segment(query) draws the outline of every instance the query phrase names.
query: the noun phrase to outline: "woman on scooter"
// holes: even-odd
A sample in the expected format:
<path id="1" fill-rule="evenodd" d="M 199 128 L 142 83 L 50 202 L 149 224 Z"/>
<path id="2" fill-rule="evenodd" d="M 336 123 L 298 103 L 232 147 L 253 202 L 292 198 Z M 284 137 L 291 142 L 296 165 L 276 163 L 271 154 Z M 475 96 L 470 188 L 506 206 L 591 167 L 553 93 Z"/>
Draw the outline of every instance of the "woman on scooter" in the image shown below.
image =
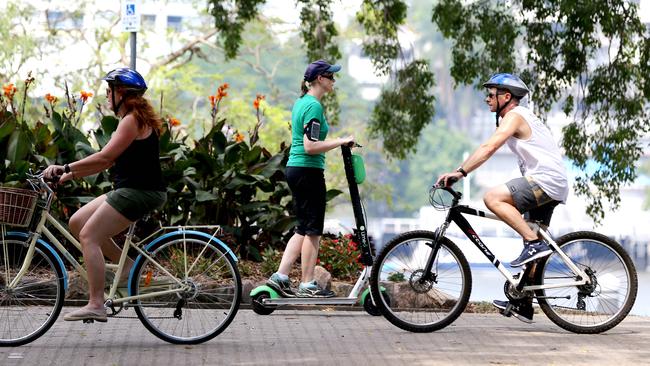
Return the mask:
<path id="1" fill-rule="evenodd" d="M 292 193 L 298 224 L 293 235 L 286 246 L 278 271 L 267 280 L 267 284 L 284 297 L 334 297 L 334 292 L 321 288 L 314 279 L 314 270 L 318 255 L 319 243 L 323 230 L 326 201 L 326 191 L 324 175 L 325 159 L 325 152 L 354 142 L 353 136 L 327 140 L 328 126 L 320 100 L 325 94 L 333 91 L 335 81 L 334 74 L 342 69 L 340 65 L 332 65 L 322 59 L 309 64 L 304 74 L 304 79 L 301 84 L 301 95 L 294 104 L 292 111 L 292 142 L 289 159 L 286 168 L 286 178 Z M 288 276 L 292 266 L 300 255 L 302 273 L 301 282 L 296 293 L 291 288 L 291 283 Z"/>

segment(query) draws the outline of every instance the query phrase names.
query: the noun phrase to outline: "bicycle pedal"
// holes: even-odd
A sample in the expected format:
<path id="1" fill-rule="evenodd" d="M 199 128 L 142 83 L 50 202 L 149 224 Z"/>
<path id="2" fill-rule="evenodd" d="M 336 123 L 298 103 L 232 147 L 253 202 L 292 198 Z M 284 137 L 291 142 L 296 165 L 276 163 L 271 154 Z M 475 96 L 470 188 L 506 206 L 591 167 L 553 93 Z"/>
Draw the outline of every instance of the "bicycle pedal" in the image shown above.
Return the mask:
<path id="1" fill-rule="evenodd" d="M 499 313 L 504 316 L 507 317 L 511 317 L 512 315 L 511 311 L 510 311 L 506 309 L 503 309 L 499 310 Z"/>

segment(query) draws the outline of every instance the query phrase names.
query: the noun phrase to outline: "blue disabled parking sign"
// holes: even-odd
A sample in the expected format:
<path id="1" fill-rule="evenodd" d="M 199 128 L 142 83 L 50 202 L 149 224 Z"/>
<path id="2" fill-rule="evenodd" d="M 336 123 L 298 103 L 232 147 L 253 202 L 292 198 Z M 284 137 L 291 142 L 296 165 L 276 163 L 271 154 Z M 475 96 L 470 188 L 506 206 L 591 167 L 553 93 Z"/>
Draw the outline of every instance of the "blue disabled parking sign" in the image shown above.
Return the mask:
<path id="1" fill-rule="evenodd" d="M 140 17 L 139 0 L 122 0 L 121 15 L 122 32 L 138 32 L 140 27 Z"/>

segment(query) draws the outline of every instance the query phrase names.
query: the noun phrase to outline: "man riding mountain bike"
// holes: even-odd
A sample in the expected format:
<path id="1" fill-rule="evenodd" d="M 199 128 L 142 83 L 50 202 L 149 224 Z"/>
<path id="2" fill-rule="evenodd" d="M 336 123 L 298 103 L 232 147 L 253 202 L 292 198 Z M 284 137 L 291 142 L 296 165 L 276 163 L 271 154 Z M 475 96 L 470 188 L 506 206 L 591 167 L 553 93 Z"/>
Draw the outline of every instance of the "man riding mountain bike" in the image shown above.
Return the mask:
<path id="1" fill-rule="evenodd" d="M 489 190 L 484 197 L 485 206 L 521 235 L 524 241 L 524 248 L 518 257 L 509 264 L 515 268 L 544 257 L 552 253 L 550 246 L 529 227 L 525 220 L 538 221 L 543 225 L 549 226 L 554 207 L 558 204 L 565 202 L 569 191 L 567 178 L 560 150 L 546 125 L 528 108 L 520 105 L 520 101 L 529 93 L 529 89 L 518 76 L 506 73 L 494 74 L 483 86 L 487 89 L 486 101 L 491 111 L 496 113 L 496 132 L 469 156 L 456 171 L 441 175 L 438 179 L 437 184 L 450 185 L 466 176 L 487 161 L 505 143 L 517 157 L 522 177 L 516 178 Z M 501 310 L 510 307 L 513 315 L 524 322 L 532 322 L 533 314 L 532 297 L 510 304 L 506 301 L 494 300 L 493 305 Z"/>

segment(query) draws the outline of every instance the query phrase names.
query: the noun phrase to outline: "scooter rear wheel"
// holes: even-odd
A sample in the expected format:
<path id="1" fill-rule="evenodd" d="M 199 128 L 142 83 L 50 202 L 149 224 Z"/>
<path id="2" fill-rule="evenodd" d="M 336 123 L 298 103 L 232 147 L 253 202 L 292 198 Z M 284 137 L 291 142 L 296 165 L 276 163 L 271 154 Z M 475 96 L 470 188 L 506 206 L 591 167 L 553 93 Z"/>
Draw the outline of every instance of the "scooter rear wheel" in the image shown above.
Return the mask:
<path id="1" fill-rule="evenodd" d="M 271 298 L 269 292 L 260 292 L 252 298 L 251 304 L 254 312 L 259 315 L 269 315 L 275 311 L 275 307 L 269 307 L 263 305 L 263 299 Z"/>

